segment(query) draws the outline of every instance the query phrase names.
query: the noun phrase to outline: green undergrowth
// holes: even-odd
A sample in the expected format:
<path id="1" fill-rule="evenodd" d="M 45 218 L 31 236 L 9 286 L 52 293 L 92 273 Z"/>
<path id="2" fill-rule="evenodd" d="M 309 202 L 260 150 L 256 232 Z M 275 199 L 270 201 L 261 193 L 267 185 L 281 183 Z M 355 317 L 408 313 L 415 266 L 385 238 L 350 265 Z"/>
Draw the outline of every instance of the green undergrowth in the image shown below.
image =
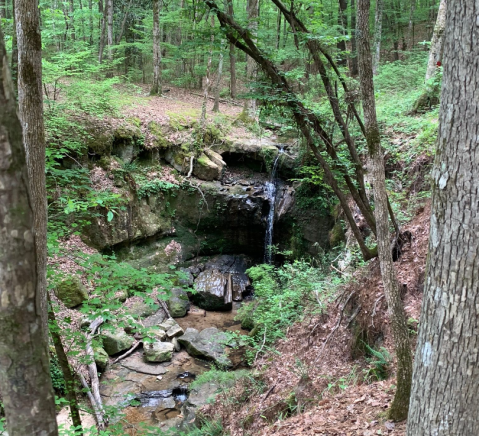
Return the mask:
<path id="1" fill-rule="evenodd" d="M 337 286 L 342 283 L 342 278 L 328 273 L 326 269 L 321 266 L 313 266 L 310 262 L 303 260 L 297 260 L 279 267 L 264 264 L 252 267 L 247 272 L 253 282 L 255 293 L 253 301 L 241 307 L 238 312 L 237 318 L 242 322 L 242 326 L 251 330 L 249 336 L 244 339 L 247 344 L 247 359 L 250 364 L 261 354 L 273 349 L 275 342 L 285 336 L 287 328 L 304 316 L 305 312 L 322 313 L 335 294 Z"/>

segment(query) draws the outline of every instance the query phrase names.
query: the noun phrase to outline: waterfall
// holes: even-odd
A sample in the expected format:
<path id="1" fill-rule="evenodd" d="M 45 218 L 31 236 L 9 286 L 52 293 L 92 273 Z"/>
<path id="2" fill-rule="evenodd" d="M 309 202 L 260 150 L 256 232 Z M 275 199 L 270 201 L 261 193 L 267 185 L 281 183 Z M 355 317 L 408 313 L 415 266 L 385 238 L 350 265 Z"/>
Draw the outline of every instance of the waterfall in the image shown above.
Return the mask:
<path id="1" fill-rule="evenodd" d="M 276 191 L 277 189 L 276 185 L 275 178 L 280 156 L 284 149 L 280 149 L 274 161 L 270 177 L 270 181 L 266 182 L 265 187 L 265 193 L 267 198 L 270 205 L 269 212 L 267 217 L 265 238 L 264 247 L 265 247 L 264 262 L 271 265 L 272 259 L 271 247 L 273 240 L 273 231 L 275 212 Z"/>

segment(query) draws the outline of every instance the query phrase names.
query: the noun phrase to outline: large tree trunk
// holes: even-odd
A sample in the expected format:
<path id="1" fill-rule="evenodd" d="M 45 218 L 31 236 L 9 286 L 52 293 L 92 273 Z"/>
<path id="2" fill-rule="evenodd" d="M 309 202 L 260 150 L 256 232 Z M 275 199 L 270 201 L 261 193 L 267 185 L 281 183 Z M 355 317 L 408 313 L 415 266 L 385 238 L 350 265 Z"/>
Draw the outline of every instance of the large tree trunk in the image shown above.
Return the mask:
<path id="1" fill-rule="evenodd" d="M 338 21 L 338 26 L 340 27 L 344 37 L 347 35 L 347 18 L 346 14 L 347 6 L 347 0 L 339 0 Z M 337 48 L 340 53 L 337 61 L 338 65 L 346 66 L 347 60 L 345 53 L 346 49 L 346 43 L 345 39 L 343 39 L 337 43 Z"/>
<path id="2" fill-rule="evenodd" d="M 382 30 L 383 8 L 383 0 L 376 0 L 375 22 L 374 41 L 374 49 L 373 70 L 373 74 L 377 76 L 380 60 L 380 54 L 381 46 Z"/>
<path id="3" fill-rule="evenodd" d="M 442 61 L 444 40 L 444 35 L 446 20 L 447 0 L 441 0 L 440 3 L 437 17 L 431 44 L 427 68 L 425 78 L 426 82 L 433 78 L 436 72 L 437 68 L 437 63 Z"/>
<path id="4" fill-rule="evenodd" d="M 428 265 L 415 362 L 410 416 L 407 429 L 407 436 L 433 435 L 438 436 L 466 436 L 479 435 L 479 397 L 477 390 L 479 383 L 479 363 L 478 359 L 479 339 L 478 321 L 479 317 L 479 188 L 479 149 L 477 141 L 479 118 L 479 28 L 477 24 L 478 8 L 476 3 L 469 0 L 459 0 L 448 5 L 445 35 L 444 67 L 439 124 L 438 147 L 433 172 L 433 195 L 430 232 Z"/>
<path id="5" fill-rule="evenodd" d="M 162 4 L 162 0 L 153 0 L 153 82 L 152 87 L 150 93 L 152 95 L 162 95 L 161 72 L 161 59 L 162 61 L 161 46 L 159 15 L 161 10 Z"/>
<path id="6" fill-rule="evenodd" d="M 30 194 L 33 202 L 35 238 L 37 262 L 37 292 L 38 306 L 42 308 L 41 315 L 43 321 L 45 338 L 47 338 L 47 303 L 46 284 L 47 246 L 47 204 L 45 170 L 45 139 L 43 117 L 42 66 L 41 40 L 38 3 L 34 0 L 16 0 L 15 9 L 18 50 L 18 92 L 19 114 L 23 130 L 23 139 L 26 155 L 30 187 Z"/>
<path id="7" fill-rule="evenodd" d="M 388 218 L 388 207 L 383 156 L 380 141 L 380 137 L 376 114 L 372 68 L 372 63 L 369 40 L 369 12 L 370 4 L 369 0 L 358 0 L 357 7 L 357 22 L 358 30 L 357 35 L 360 84 L 364 115 L 364 123 L 366 131 L 366 138 L 371 162 L 374 194 L 378 251 L 385 296 L 387 301 L 397 360 L 397 388 L 394 400 L 389 411 L 389 417 L 397 422 L 407 418 L 412 372 L 412 360 L 409 336 L 405 313 L 399 290 L 390 247 L 390 238 Z"/>
<path id="8" fill-rule="evenodd" d="M 38 285 L 37 274 L 43 274 L 42 268 L 37 269 L 38 247 L 43 235 L 36 232 L 33 210 L 36 201 L 30 197 L 25 150 L 22 140 L 22 126 L 17 116 L 14 91 L 11 83 L 2 33 L 0 28 L 0 332 L 0 391 L 2 395 L 9 436 L 58 436 L 53 392 L 49 370 L 46 328 L 42 314 L 44 310 L 42 290 Z M 28 38 L 36 40 L 35 51 L 40 50 L 36 2 L 17 1 L 17 7 L 20 15 L 29 11 L 28 22 L 22 15 L 16 17 L 29 37 L 20 37 L 21 48 L 31 55 Z M 30 65 L 30 74 L 34 77 L 38 62 L 32 61 Z M 22 62 L 21 77 L 25 75 L 24 67 Z M 31 9 L 25 4 L 31 2 Z"/>

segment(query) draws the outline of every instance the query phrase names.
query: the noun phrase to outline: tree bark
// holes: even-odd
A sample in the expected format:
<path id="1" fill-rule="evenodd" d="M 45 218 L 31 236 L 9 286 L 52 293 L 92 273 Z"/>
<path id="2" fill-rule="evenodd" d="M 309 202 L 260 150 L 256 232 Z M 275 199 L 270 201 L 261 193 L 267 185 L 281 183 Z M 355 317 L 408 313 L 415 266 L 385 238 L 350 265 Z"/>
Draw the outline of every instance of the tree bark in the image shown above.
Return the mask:
<path id="1" fill-rule="evenodd" d="M 444 34 L 446 21 L 447 5 L 447 0 L 441 0 L 440 3 L 437 17 L 431 42 L 427 68 L 425 77 L 425 81 L 428 82 L 432 78 L 433 78 L 437 70 L 437 63 L 442 61 L 444 41 Z"/>
<path id="2" fill-rule="evenodd" d="M 107 16 L 107 40 L 108 54 L 108 58 L 110 62 L 113 60 L 113 48 L 112 50 L 113 42 L 113 0 L 106 0 Z"/>
<path id="3" fill-rule="evenodd" d="M 63 345 L 56 320 L 55 314 L 50 304 L 48 315 L 48 317 L 50 324 L 50 332 L 60 367 L 62 371 L 66 387 L 66 398 L 70 407 L 70 413 L 73 425 L 76 429 L 78 436 L 83 436 L 82 424 L 78 404 L 75 385 L 76 385 L 75 379 L 66 354 Z"/>
<path id="4" fill-rule="evenodd" d="M 230 70 L 230 94 L 231 98 L 235 99 L 237 94 L 236 75 L 236 61 L 235 48 L 234 44 L 230 43 L 229 48 Z M 226 0 L 227 5 L 226 9 L 226 13 L 232 17 L 234 16 L 233 4 L 233 0 Z"/>
<path id="5" fill-rule="evenodd" d="M 15 7 L 17 41 L 18 45 L 18 92 L 19 114 L 23 130 L 23 140 L 25 148 L 30 187 L 30 194 L 33 202 L 35 238 L 37 262 L 37 292 L 38 306 L 42 308 L 41 315 L 44 327 L 45 341 L 48 335 L 47 322 L 46 268 L 47 262 L 47 204 L 45 170 L 45 140 L 43 116 L 42 68 L 41 37 L 39 23 L 39 12 L 37 0 L 16 0 Z"/>
<path id="6" fill-rule="evenodd" d="M 214 105 L 212 111 L 215 112 L 219 112 L 220 91 L 221 89 L 221 82 L 223 66 L 223 49 L 224 41 L 221 41 L 220 45 L 219 60 L 218 68 L 217 72 L 217 76 L 215 84 L 214 93 Z"/>
<path id="7" fill-rule="evenodd" d="M 407 428 L 407 436 L 466 436 L 479 434 L 479 397 L 477 393 L 479 382 L 479 367 L 477 351 L 479 347 L 479 281 L 478 277 L 479 267 L 479 150 L 477 139 L 479 112 L 479 28 L 476 21 L 479 11 L 477 2 L 463 0 L 448 3 L 445 35 L 443 83 L 439 119 L 438 147 L 432 175 L 433 187 L 428 264 L 415 362 L 410 416 Z"/>
<path id="8" fill-rule="evenodd" d="M 0 19 L 5 18 L 7 17 L 6 12 L 6 4 L 5 0 L 0 0 Z"/>
<path id="9" fill-rule="evenodd" d="M 358 66 L 356 36 L 356 17 L 355 4 L 355 0 L 351 0 L 351 53 L 349 67 L 350 73 L 353 77 L 358 75 Z"/>
<path id="10" fill-rule="evenodd" d="M 99 12 L 101 15 L 100 29 L 99 50 L 99 55 L 98 57 L 99 63 L 102 63 L 105 44 L 106 38 L 106 33 L 107 11 L 107 5 L 104 6 L 103 1 L 104 0 L 99 0 Z M 105 1 L 108 2 L 108 0 Z"/>
<path id="11" fill-rule="evenodd" d="M 373 75 L 377 75 L 380 61 L 380 54 L 381 46 L 382 30 L 383 8 L 383 0 L 376 0 L 375 22 L 374 43 L 374 48 L 373 71 Z"/>
<path id="12" fill-rule="evenodd" d="M 347 0 L 339 0 L 338 21 L 338 26 L 342 27 L 342 32 L 343 36 L 347 36 L 347 18 L 346 14 L 347 6 Z M 337 61 L 338 65 L 345 66 L 347 63 L 347 59 L 345 54 L 346 50 L 346 43 L 345 39 L 343 39 L 337 43 L 337 48 L 340 53 L 339 57 Z"/>
<path id="13" fill-rule="evenodd" d="M 18 48 L 16 31 L 14 30 L 12 37 L 12 44 L 11 67 L 11 72 L 15 93 L 18 94 Z M 15 9 L 15 1 L 17 0 L 12 0 L 13 14 L 13 29 L 17 29 L 16 28 Z"/>
<path id="14" fill-rule="evenodd" d="M 162 95 L 161 70 L 161 60 L 162 62 L 161 45 L 159 15 L 161 11 L 162 5 L 162 0 L 153 0 L 153 82 L 151 90 L 150 95 Z"/>
<path id="15" fill-rule="evenodd" d="M 401 421 L 407 418 L 411 385 L 412 369 L 412 360 L 406 316 L 400 294 L 390 246 L 390 240 L 388 216 L 388 202 L 386 189 L 384 164 L 376 113 L 372 67 L 372 63 L 369 40 L 369 14 L 370 4 L 369 0 L 357 0 L 357 35 L 360 85 L 363 107 L 367 144 L 371 163 L 374 195 L 378 250 L 378 254 L 385 295 L 387 301 L 397 360 L 397 389 L 388 416 L 395 421 Z"/>
<path id="16" fill-rule="evenodd" d="M 203 97 L 202 110 L 200 120 L 200 125 L 203 130 L 206 122 L 206 117 L 208 97 L 209 93 L 210 83 L 210 77 L 212 58 L 213 53 L 214 37 L 214 15 L 212 15 L 211 20 L 211 30 L 210 49 L 207 62 L 207 66 L 204 85 L 203 90 Z"/>
<path id="17" fill-rule="evenodd" d="M 256 36 L 258 28 L 259 0 L 248 0 L 247 13 L 248 11 L 248 28 L 252 35 Z M 247 82 L 250 84 L 255 82 L 257 77 L 257 70 L 256 63 L 253 58 L 247 55 Z M 252 98 L 248 98 L 245 102 L 244 110 L 243 111 L 247 118 L 252 120 L 256 118 L 256 112 L 257 108 L 256 99 Z"/>
<path id="18" fill-rule="evenodd" d="M 7 58 L 2 33 L 0 28 L 0 331 L 4 333 L 0 334 L 0 390 L 2 394 L 9 436 L 58 436 L 54 399 L 49 368 L 46 328 L 42 313 L 45 308 L 42 303 L 42 293 L 37 276 L 43 270 L 37 269 L 38 245 L 33 209 L 36 203 L 31 198 L 26 159 L 22 136 L 22 126 L 18 118 L 14 92 L 9 72 Z M 34 32 L 30 36 L 37 40 L 40 35 L 21 16 L 16 18 L 26 31 Z M 20 0 L 17 5 L 19 11 L 24 12 L 24 4 Z M 21 49 L 26 49 L 24 43 L 26 38 L 21 37 Z M 36 65 L 33 61 L 30 65 L 32 74 Z M 34 16 L 36 11 L 29 11 Z"/>

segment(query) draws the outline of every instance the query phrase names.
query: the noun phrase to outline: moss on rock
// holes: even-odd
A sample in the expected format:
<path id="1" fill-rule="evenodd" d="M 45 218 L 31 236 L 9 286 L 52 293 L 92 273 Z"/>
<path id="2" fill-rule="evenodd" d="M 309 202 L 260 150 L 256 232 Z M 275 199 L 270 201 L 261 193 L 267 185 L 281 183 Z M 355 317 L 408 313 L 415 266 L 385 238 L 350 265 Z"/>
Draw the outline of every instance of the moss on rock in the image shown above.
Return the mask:
<path id="1" fill-rule="evenodd" d="M 57 285 L 55 292 L 56 296 L 64 303 L 66 307 L 71 308 L 75 307 L 79 305 L 88 299 L 88 294 L 86 289 L 77 276 L 70 276 Z"/>

